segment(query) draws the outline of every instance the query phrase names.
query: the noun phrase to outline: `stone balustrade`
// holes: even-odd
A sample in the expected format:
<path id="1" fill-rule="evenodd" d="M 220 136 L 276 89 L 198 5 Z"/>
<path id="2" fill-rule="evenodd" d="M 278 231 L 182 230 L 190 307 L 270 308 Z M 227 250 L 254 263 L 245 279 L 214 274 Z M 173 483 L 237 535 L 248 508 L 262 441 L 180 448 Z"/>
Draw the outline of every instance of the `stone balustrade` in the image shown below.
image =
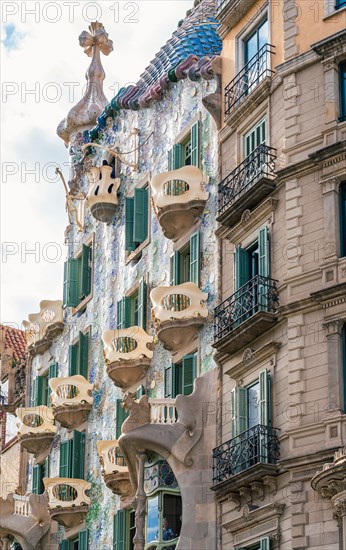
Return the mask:
<path id="1" fill-rule="evenodd" d="M 82 375 L 76 375 L 64 378 L 53 378 L 49 380 L 49 385 L 52 391 L 51 398 L 53 413 L 55 419 L 68 429 L 72 429 L 77 427 L 86 420 L 93 404 L 93 395 L 92 397 L 93 384 L 89 383 Z"/>
<path id="2" fill-rule="evenodd" d="M 59 300 L 54 301 L 44 300 L 40 302 L 40 312 L 28 315 L 28 321 L 23 321 L 23 325 L 25 330 L 25 335 L 29 349 L 32 355 L 39 353 L 44 353 L 50 346 L 54 338 L 60 334 L 64 327 L 62 306 L 63 302 Z"/>
<path id="3" fill-rule="evenodd" d="M 29 495 L 19 495 L 13 494 L 14 506 L 14 512 L 13 510 L 14 515 L 16 515 L 24 517 L 29 517 L 30 513 Z"/>
<path id="4" fill-rule="evenodd" d="M 133 488 L 130 479 L 128 468 L 122 455 L 117 440 L 104 440 L 97 442 L 97 448 L 102 468 L 102 475 L 106 485 L 115 494 L 120 495 L 121 499 L 127 498 L 133 494 Z"/>
<path id="5" fill-rule="evenodd" d="M 113 167 L 108 165 L 104 165 L 100 167 L 92 167 L 87 174 L 89 181 L 89 190 L 86 201 L 88 207 L 95 218 L 106 223 L 110 223 L 114 216 L 118 203 L 117 193 L 120 183 L 120 178 L 112 178 Z"/>
<path id="6" fill-rule="evenodd" d="M 17 434 L 22 447 L 32 454 L 36 457 L 41 453 L 48 450 L 56 434 L 57 428 L 54 424 L 54 418 L 52 410 L 46 406 L 39 406 L 37 407 L 20 407 L 16 409 L 17 423 L 18 430 Z"/>
<path id="7" fill-rule="evenodd" d="M 178 419 L 176 407 L 176 403 L 175 399 L 167 398 L 162 399 L 150 399 L 148 400 L 150 407 L 150 424 L 156 424 L 167 425 L 176 423 Z"/>

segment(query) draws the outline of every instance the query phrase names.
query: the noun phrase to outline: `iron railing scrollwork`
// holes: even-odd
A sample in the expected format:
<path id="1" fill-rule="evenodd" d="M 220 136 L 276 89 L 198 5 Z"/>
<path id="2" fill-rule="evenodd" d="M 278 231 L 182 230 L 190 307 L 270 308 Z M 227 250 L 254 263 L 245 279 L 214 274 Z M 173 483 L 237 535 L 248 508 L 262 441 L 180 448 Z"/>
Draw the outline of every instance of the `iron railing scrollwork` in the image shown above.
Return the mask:
<path id="1" fill-rule="evenodd" d="M 280 445 L 278 435 L 278 429 L 259 424 L 241 433 L 227 442 L 222 444 L 213 450 L 213 486 L 229 479 L 233 476 L 259 463 L 276 464 L 280 455 Z"/>
<path id="2" fill-rule="evenodd" d="M 243 193 L 253 186 L 263 177 L 270 179 L 275 179 L 275 169 L 276 149 L 263 144 L 261 144 L 249 155 L 227 176 L 219 183 L 218 190 L 218 215 L 223 214 L 225 210 L 231 206 Z"/>
<path id="3" fill-rule="evenodd" d="M 268 277 L 257 275 L 242 286 L 237 291 L 214 309 L 214 333 L 215 341 L 218 341 L 230 333 L 242 323 L 260 311 L 271 313 L 276 313 L 279 303 L 279 298 L 276 281 Z"/>
<path id="4" fill-rule="evenodd" d="M 259 49 L 259 50 L 254 57 L 248 61 L 237 75 L 225 88 L 225 117 L 227 118 L 243 99 L 248 95 L 266 78 L 271 76 L 275 72 L 271 70 L 269 61 L 270 55 L 274 53 L 274 45 L 266 44 Z"/>

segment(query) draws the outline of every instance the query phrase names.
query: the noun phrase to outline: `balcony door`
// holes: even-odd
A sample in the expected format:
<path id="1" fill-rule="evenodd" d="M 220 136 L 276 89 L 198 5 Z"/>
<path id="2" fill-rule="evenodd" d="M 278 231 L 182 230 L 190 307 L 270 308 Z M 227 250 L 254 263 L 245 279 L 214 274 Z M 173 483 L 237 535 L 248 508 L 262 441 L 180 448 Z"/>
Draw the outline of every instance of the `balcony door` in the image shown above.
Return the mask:
<path id="1" fill-rule="evenodd" d="M 267 60 L 267 54 L 265 46 L 269 41 L 269 35 L 268 20 L 266 19 L 260 23 L 244 42 L 244 57 L 246 94 L 248 94 L 258 85 L 264 74 L 266 74 Z"/>

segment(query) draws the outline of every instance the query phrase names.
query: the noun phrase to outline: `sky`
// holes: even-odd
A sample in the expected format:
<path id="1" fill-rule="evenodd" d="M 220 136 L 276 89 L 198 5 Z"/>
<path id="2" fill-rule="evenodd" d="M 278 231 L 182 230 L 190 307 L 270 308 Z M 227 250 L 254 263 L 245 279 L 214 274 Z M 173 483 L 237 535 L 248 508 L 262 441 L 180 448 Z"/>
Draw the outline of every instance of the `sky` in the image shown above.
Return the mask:
<path id="1" fill-rule="evenodd" d="M 0 194 L 1 284 L 0 322 L 21 328 L 21 323 L 29 314 L 39 312 L 39 301 L 62 299 L 63 287 L 63 265 L 67 252 L 64 242 L 64 232 L 68 222 L 65 206 L 65 194 L 62 184 L 55 175 L 55 165 L 61 167 L 67 181 L 69 176 L 67 151 L 62 140 L 56 134 L 56 127 L 82 96 L 85 83 L 85 74 L 90 62 L 79 45 L 78 36 L 95 20 L 101 21 L 113 42 L 114 49 L 108 57 L 101 56 L 106 75 L 103 91 L 110 101 L 120 87 L 137 81 L 140 75 L 177 27 L 178 22 L 193 5 L 193 0 L 141 0 L 121 2 L 109 1 L 28 1 L 16 2 L 3 0 L 0 7 L 1 13 L 1 180 Z"/>

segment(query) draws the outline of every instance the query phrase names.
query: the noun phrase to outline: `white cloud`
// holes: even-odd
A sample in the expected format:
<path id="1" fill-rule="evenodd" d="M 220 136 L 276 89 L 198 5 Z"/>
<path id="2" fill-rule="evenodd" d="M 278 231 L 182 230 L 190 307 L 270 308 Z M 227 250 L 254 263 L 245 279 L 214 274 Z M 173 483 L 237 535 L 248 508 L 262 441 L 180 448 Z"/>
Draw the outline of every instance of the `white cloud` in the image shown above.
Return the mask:
<path id="1" fill-rule="evenodd" d="M 62 295 L 63 263 L 66 253 L 63 241 L 67 220 L 64 191 L 60 182 L 52 183 L 46 180 L 54 175 L 52 170 L 45 172 L 48 163 L 64 164 L 69 160 L 63 142 L 56 136 L 56 127 L 71 107 L 80 99 L 85 81 L 85 72 L 90 62 L 78 43 L 78 35 L 89 26 L 86 17 L 93 17 L 96 13 L 95 2 L 2 2 L 2 19 L 7 27 L 4 40 L 1 44 L 2 70 L 2 127 L 1 240 L 7 251 L 16 246 L 24 251 L 24 255 L 18 252 L 6 258 L 2 255 L 2 278 L 1 321 L 20 324 L 29 313 L 38 311 L 38 305 L 41 299 L 59 299 Z M 101 20 L 114 44 L 114 51 L 102 60 L 106 73 L 105 92 L 109 100 L 115 95 L 109 88 L 117 83 L 121 86 L 136 81 L 155 54 L 168 39 L 185 13 L 192 5 L 192 1 L 138 0 L 134 2 L 103 1 L 98 3 Z M 49 251 L 46 243 L 57 243 L 63 253 L 60 260 L 52 263 L 44 258 L 55 251 L 51 247 Z M 28 170 L 37 167 L 35 174 L 23 177 L 22 162 Z M 73 101 L 69 101 L 69 87 L 67 83 L 76 83 Z M 5 180 L 5 169 L 15 169 L 19 171 Z M 39 250 L 39 258 L 32 254 L 25 255 L 25 249 L 30 250 L 35 248 Z M 58 101 L 51 101 L 55 93 L 59 93 Z M 17 13 L 8 15 L 10 8 Z M 68 170 L 65 166 L 64 173 L 68 177 Z"/>

